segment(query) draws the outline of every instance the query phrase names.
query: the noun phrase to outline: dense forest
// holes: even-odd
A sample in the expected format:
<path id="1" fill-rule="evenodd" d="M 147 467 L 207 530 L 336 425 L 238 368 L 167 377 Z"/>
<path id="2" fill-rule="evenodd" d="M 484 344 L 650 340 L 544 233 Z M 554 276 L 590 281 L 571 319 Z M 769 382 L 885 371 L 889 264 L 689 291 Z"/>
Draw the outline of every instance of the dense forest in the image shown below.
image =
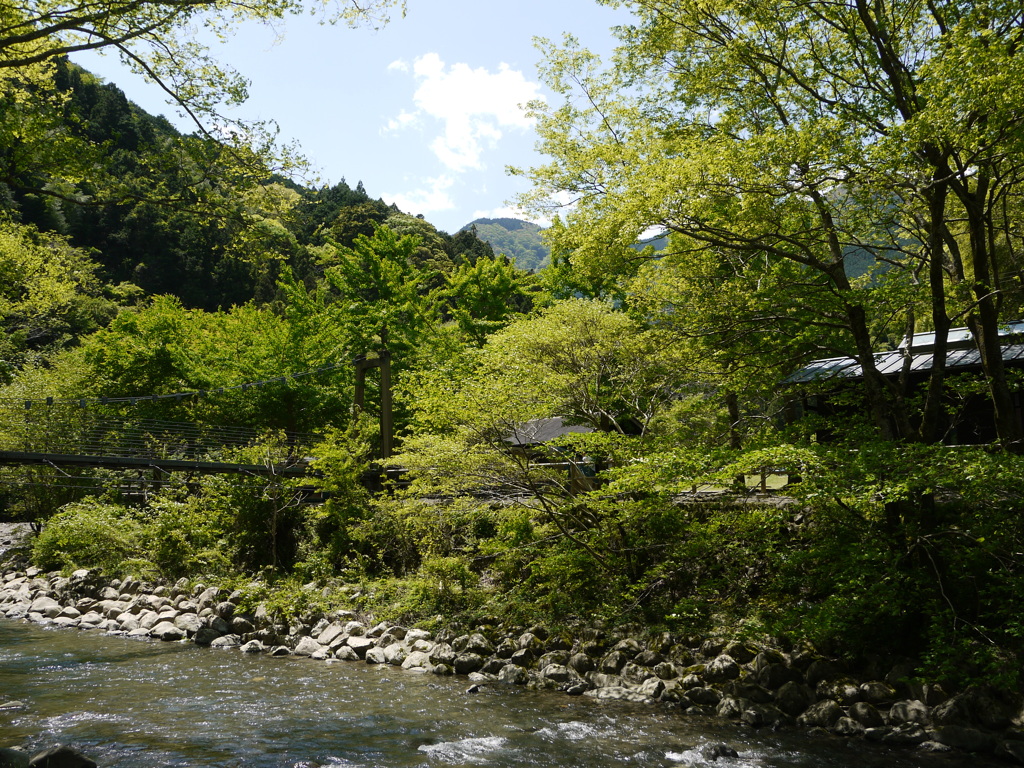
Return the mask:
<path id="1" fill-rule="evenodd" d="M 291 431 L 311 432 L 314 474 L 300 481 L 254 476 L 176 476 L 129 495 L 122 472 L 4 467 L 3 512 L 39 525 L 33 555 L 43 568 L 98 567 L 153 578 L 190 574 L 259 586 L 292 611 L 319 602 L 425 623 L 496 620 L 576 626 L 599 620 L 698 635 L 769 637 L 859 661 L 878 654 L 909 656 L 919 672 L 959 684 L 979 677 L 1019 687 L 1024 634 L 1014 600 L 1024 586 L 1019 336 L 1022 302 L 1024 126 L 1019 8 L 985 3 L 717 3 L 655 0 L 635 5 L 617 57 L 605 66 L 571 40 L 548 47 L 543 76 L 559 100 L 536 108 L 545 166 L 519 171 L 534 183 L 522 202 L 548 214 L 555 200 L 573 199 L 543 235 L 551 265 L 543 269 L 534 227 L 484 220 L 452 236 L 345 183 L 317 190 L 290 180 L 294 158 L 259 143 L 260 134 L 180 133 L 66 61 L 64 37 L 18 34 L 20 10 L 0 15 L 0 289 L 2 402 L 15 415 L 60 404 L 40 440 L 65 438 L 82 427 L 76 401 L 107 417 L 246 426 L 262 437 L 224 458 L 257 463 Z M 371 370 L 360 407 L 352 359 L 391 360 L 396 452 L 381 457 L 379 372 Z M 112 5 L 115 20 L 133 30 L 135 5 Z M 516 245 L 495 242 L 494 226 L 519 234 Z M 667 233 L 659 247 L 636 247 L 651 231 Z M 179 97 L 202 113 L 203 101 L 190 90 Z M 311 484 L 325 500 L 304 504 Z"/>
<path id="2" fill-rule="evenodd" d="M 543 228 L 534 223 L 512 218 L 504 218 L 494 219 L 482 218 L 475 220 L 463 228 L 473 230 L 479 238 L 489 243 L 496 253 L 503 254 L 512 260 L 518 268 L 531 271 L 537 271 L 547 266 L 550 262 L 550 249 L 545 243 L 542 236 Z"/>

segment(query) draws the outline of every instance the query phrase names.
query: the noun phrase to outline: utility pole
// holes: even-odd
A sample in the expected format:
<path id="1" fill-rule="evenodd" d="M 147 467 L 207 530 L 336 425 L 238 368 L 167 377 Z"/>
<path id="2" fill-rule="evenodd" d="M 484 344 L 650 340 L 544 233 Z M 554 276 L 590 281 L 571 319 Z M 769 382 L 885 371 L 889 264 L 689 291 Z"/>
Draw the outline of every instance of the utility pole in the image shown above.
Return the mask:
<path id="1" fill-rule="evenodd" d="M 376 357 L 370 358 L 362 354 L 353 361 L 356 376 L 355 385 L 354 405 L 357 411 L 364 411 L 366 371 L 372 368 L 380 368 L 381 374 L 380 416 L 381 458 L 386 459 L 392 455 L 393 443 L 393 418 L 391 368 L 391 354 L 387 349 L 379 351 Z"/>

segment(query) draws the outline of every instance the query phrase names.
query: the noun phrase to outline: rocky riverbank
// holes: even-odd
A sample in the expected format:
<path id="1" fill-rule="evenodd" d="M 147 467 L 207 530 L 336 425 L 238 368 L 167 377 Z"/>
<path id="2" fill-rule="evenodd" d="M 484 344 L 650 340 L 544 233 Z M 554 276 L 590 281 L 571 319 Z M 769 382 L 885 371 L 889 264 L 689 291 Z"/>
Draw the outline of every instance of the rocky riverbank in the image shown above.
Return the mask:
<path id="1" fill-rule="evenodd" d="M 590 628 L 573 637 L 539 627 L 513 629 L 483 626 L 461 633 L 408 628 L 341 611 L 286 625 L 278 621 L 262 606 L 247 614 L 241 607 L 242 594 L 183 580 L 172 585 L 103 578 L 95 571 L 79 570 L 69 575 L 8 567 L 0 577 L 0 615 L 63 627 L 283 656 L 394 665 L 418 673 L 468 676 L 470 693 L 487 684 L 509 684 L 595 697 L 673 706 L 688 714 L 715 715 L 755 727 L 800 727 L 824 733 L 934 751 L 962 750 L 993 755 L 1024 766 L 1024 732 L 1020 700 L 994 689 L 980 686 L 953 694 L 938 685 L 907 682 L 907 668 L 879 669 L 857 676 L 831 660 L 804 650 L 779 648 L 723 638 L 699 639 L 664 633 L 648 637 Z"/>

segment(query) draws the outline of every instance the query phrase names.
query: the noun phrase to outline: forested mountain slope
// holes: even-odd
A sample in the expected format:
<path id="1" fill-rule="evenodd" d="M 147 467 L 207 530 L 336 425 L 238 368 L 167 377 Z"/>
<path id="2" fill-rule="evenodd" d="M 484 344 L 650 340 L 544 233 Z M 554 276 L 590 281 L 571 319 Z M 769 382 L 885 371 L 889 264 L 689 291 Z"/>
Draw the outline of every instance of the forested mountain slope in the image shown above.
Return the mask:
<path id="1" fill-rule="evenodd" d="M 14 221 L 67 237 L 71 245 L 88 251 L 100 266 L 100 277 L 111 284 L 131 283 L 147 294 L 172 294 L 186 306 L 211 310 L 274 297 L 281 265 L 287 265 L 303 280 L 317 272 L 307 248 L 330 240 L 349 247 L 359 234 L 371 235 L 375 226 L 387 222 L 401 232 L 419 234 L 424 257 L 444 267 L 492 254 L 490 246 L 467 231 L 451 236 L 368 195 L 361 182 L 352 189 L 344 179 L 330 187 L 308 188 L 276 174 L 241 149 L 215 141 L 212 136 L 182 135 L 166 119 L 150 115 L 130 102 L 116 85 L 102 82 L 77 66 L 58 59 L 54 65 L 52 98 L 38 101 L 33 111 L 10 109 L 0 112 L 0 137 L 50 132 L 50 141 L 9 141 L 0 158 L 0 210 Z M 14 95 L 6 95 L 8 106 L 14 106 Z"/>
<path id="2" fill-rule="evenodd" d="M 464 227 L 461 231 L 475 232 L 478 238 L 490 244 L 496 253 L 503 254 L 512 260 L 518 268 L 534 271 L 544 268 L 550 263 L 550 249 L 545 243 L 542 237 L 543 228 L 534 223 L 513 218 L 479 218 Z"/>

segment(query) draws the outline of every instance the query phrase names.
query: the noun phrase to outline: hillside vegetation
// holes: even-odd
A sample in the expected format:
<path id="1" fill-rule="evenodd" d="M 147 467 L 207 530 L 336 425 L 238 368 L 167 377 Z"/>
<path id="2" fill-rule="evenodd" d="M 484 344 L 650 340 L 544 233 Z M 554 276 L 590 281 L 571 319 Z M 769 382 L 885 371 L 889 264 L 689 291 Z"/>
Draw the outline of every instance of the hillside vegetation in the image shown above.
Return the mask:
<path id="1" fill-rule="evenodd" d="M 550 250 L 542 238 L 543 228 L 534 223 L 512 218 L 504 218 L 494 219 L 483 218 L 475 220 L 461 230 L 474 232 L 478 238 L 490 244 L 496 254 L 504 255 L 513 261 L 517 268 L 535 272 L 547 266 L 550 262 Z"/>
<path id="2" fill-rule="evenodd" d="M 1019 15 L 1012 7 L 880 2 L 867 7 L 806 0 L 784 6 L 760 0 L 711 12 L 705 2 L 656 0 L 641 5 L 607 69 L 571 41 L 550 48 L 543 72 L 555 99 L 536 108 L 545 165 L 526 171 L 534 190 L 522 201 L 539 215 L 572 198 L 544 235 L 553 256 L 544 270 L 536 225 L 496 219 L 450 235 L 373 197 L 361 183 L 309 189 L 288 176 L 298 159 L 249 135 L 181 134 L 53 53 L 16 59 L 20 41 L 0 37 L 0 316 L 3 326 L 0 440 L 13 447 L 30 415 L 46 425 L 31 436 L 41 451 L 86 439 L 91 414 L 128 424 L 143 419 L 249 427 L 260 437 L 209 458 L 256 465 L 296 446 L 288 431 L 311 432 L 314 474 L 295 482 L 270 475 L 165 476 L 46 466 L 1 468 L 3 512 L 42 527 L 32 555 L 46 568 L 98 567 L 153 579 L 197 575 L 226 584 L 255 583 L 281 611 L 343 607 L 422 624 L 489 622 L 575 627 L 632 623 L 689 636 L 769 637 L 778 645 L 815 648 L 857 663 L 897 656 L 953 687 L 981 678 L 1020 689 L 1024 639 L 1016 598 L 1024 588 L 1020 379 L 1000 352 L 1008 322 L 1024 316 L 1021 98 Z M 395 455 L 382 457 L 380 370 L 369 371 L 363 405 L 356 397 L 356 358 L 391 361 Z M 936 334 L 916 372 L 882 370 L 874 352 L 922 330 Z M 860 373 L 842 380 L 791 376 L 809 360 L 846 355 Z M 970 326 L 977 365 L 947 367 L 947 330 Z M 555 417 L 571 430 L 545 443 L 515 440 Z M 651 231 L 666 232 L 664 249 L 635 247 Z M 993 436 L 987 445 L 947 445 L 967 433 Z M 757 493 L 762 475 L 787 481 L 772 494 Z"/>

